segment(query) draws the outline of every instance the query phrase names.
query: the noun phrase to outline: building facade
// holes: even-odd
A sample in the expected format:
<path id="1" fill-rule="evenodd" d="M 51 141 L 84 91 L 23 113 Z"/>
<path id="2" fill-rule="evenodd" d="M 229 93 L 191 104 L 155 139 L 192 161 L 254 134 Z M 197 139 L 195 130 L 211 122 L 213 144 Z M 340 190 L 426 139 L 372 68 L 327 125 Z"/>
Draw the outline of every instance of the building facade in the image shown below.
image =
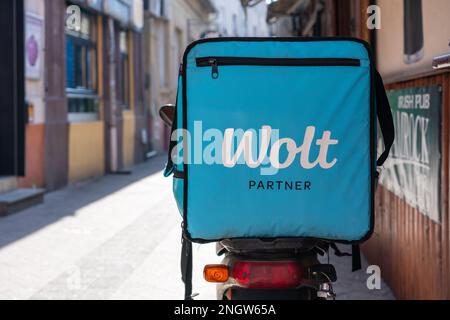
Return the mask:
<path id="1" fill-rule="evenodd" d="M 396 137 L 390 156 L 381 172 L 380 182 L 375 199 L 375 227 L 373 237 L 363 245 L 364 252 L 370 263 L 379 266 L 383 277 L 392 288 L 396 296 L 401 299 L 450 299 L 450 225 L 449 202 L 449 167 L 450 51 L 448 44 L 450 33 L 450 24 L 447 16 L 450 11 L 450 3 L 445 0 L 397 0 L 359 1 L 337 0 L 333 1 L 295 0 L 279 0 L 269 5 L 268 20 L 276 25 L 271 29 L 284 35 L 309 36 L 324 36 L 328 35 L 361 38 L 371 43 L 377 67 L 384 79 L 394 118 Z"/>
<path id="2" fill-rule="evenodd" d="M 199 1 L 191 0 L 146 0 L 145 5 L 145 41 L 144 45 L 145 59 L 144 67 L 145 73 L 145 98 L 147 110 L 148 137 L 152 150 L 156 152 L 167 149 L 169 140 L 169 132 L 160 121 L 158 113 L 161 106 L 165 104 L 171 104 L 175 102 L 178 83 L 178 72 L 184 49 L 189 43 L 200 38 L 202 32 L 208 29 L 211 16 L 216 10 L 210 1 L 203 0 Z"/>
<path id="3" fill-rule="evenodd" d="M 382 73 L 387 86 L 396 129 L 396 138 L 391 155 L 384 168 L 375 204 L 377 217 L 374 236 L 363 249 L 371 262 L 380 266 L 384 277 L 400 299 L 450 299 L 450 225 L 449 202 L 449 168 L 450 50 L 449 46 L 450 24 L 448 17 L 450 2 L 443 0 L 411 1 L 389 0 L 378 0 L 377 4 L 381 14 L 381 28 L 372 33 L 372 42 L 375 46 L 378 70 Z"/>
<path id="4" fill-rule="evenodd" d="M 145 142 L 140 139 L 140 131 L 145 129 L 143 98 L 143 75 L 138 67 L 142 60 L 142 50 L 143 6 L 142 1 L 76 1 L 72 2 L 46 1 L 47 25 L 46 31 L 54 33 L 46 42 L 46 73 L 45 80 L 52 96 L 47 91 L 46 102 L 46 129 L 50 132 L 57 130 L 52 134 L 46 134 L 46 175 L 46 187 L 50 189 L 103 174 L 107 172 L 119 172 L 144 159 L 146 148 Z M 63 75 L 59 74 L 57 70 L 63 71 Z M 53 174 L 55 169 L 60 174 Z"/>
<path id="5" fill-rule="evenodd" d="M 52 0 L 23 0 L 22 14 L 24 21 L 24 81 L 25 93 L 22 97 L 27 115 L 24 131 L 24 172 L 6 172 L 0 180 L 0 191 L 4 192 L 17 188 L 43 188 L 51 190 L 110 172 L 120 172 L 145 159 L 149 147 L 147 139 L 146 112 L 144 105 L 144 74 L 141 67 L 143 63 L 143 2 L 139 0 L 80 0 L 76 1 Z"/>
<path id="6" fill-rule="evenodd" d="M 268 28 L 265 20 L 266 14 L 266 3 L 260 3 L 257 7 L 245 8 L 239 0 L 147 0 L 145 4 L 145 55 L 145 99 L 147 107 L 148 138 L 153 151 L 159 151 L 167 149 L 169 141 L 169 131 L 159 119 L 158 111 L 163 104 L 173 104 L 176 98 L 179 69 L 184 51 L 188 44 L 201 38 L 216 36 L 268 36 Z"/>
<path id="7" fill-rule="evenodd" d="M 227 37 L 265 37 L 269 35 L 268 25 L 266 21 L 267 11 L 267 6 L 265 1 L 261 1 L 250 7 L 245 6 L 241 1 L 214 0 L 213 2 L 218 11 L 210 29 L 217 31 L 220 36 Z"/>
<path id="8" fill-rule="evenodd" d="M 25 63 L 22 72 L 11 72 L 8 83 L 15 74 L 23 74 L 22 91 L 4 98 L 24 103 L 3 109 L 11 119 L 27 118 L 10 126 L 5 134 L 5 153 L 11 156 L 0 165 L 0 193 L 19 188 L 43 188 L 51 190 L 107 173 L 122 172 L 155 152 L 165 150 L 169 141 L 169 130 L 163 126 L 158 114 L 160 106 L 175 101 L 178 82 L 178 70 L 185 47 L 194 40 L 220 33 L 232 36 L 267 36 L 268 30 L 265 21 L 266 7 L 265 3 L 250 9 L 242 6 L 241 1 L 178 0 L 23 0 L 7 2 L 9 7 L 2 12 L 6 16 L 10 15 L 8 9 L 16 10 L 14 6 L 20 4 L 24 24 L 22 49 Z"/>

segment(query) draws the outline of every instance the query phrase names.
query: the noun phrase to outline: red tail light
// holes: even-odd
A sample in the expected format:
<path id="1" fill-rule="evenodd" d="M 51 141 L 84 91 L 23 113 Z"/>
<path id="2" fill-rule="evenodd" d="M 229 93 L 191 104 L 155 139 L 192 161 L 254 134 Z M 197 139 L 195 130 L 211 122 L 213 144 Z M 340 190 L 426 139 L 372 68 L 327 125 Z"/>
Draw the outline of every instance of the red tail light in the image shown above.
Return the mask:
<path id="1" fill-rule="evenodd" d="M 298 287 L 302 283 L 303 270 L 299 263 L 291 261 L 276 261 L 272 262 L 268 261 L 239 261 L 234 264 L 232 272 L 232 276 L 239 285 L 246 288 L 260 289 L 275 288 L 279 288 L 281 289 Z"/>

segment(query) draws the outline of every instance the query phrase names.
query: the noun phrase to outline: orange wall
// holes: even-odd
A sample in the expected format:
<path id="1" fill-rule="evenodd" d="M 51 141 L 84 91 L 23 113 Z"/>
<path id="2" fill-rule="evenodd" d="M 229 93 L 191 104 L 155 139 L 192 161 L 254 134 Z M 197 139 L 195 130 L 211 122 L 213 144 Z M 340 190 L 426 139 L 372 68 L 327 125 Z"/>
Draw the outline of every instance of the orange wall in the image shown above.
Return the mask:
<path id="1" fill-rule="evenodd" d="M 19 186 L 24 188 L 37 187 L 44 187 L 44 146 L 45 128 L 44 124 L 26 124 L 26 146 L 25 155 L 26 177 L 20 178 L 19 181 Z"/>

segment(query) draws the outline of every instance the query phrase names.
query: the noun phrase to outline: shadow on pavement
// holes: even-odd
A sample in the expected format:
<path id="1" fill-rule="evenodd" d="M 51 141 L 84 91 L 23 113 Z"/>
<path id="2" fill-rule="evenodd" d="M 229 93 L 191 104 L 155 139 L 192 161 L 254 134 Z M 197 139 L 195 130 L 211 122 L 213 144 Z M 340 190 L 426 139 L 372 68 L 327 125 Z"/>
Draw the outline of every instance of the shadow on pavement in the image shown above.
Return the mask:
<path id="1" fill-rule="evenodd" d="M 72 185 L 60 190 L 46 194 L 44 203 L 7 217 L 0 218 L 0 249 L 59 220 L 69 216 L 74 216 L 77 210 L 101 199 L 149 176 L 159 172 L 164 168 L 166 156 L 159 156 L 135 166 L 130 175 L 113 175 L 111 174 Z"/>

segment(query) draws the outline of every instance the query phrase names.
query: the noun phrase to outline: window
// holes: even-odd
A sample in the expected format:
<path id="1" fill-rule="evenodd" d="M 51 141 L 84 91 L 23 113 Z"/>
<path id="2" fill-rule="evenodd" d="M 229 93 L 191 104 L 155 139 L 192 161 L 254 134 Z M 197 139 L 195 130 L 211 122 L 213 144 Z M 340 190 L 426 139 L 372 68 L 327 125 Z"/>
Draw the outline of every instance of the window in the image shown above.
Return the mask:
<path id="1" fill-rule="evenodd" d="M 119 32 L 119 60 L 118 64 L 117 99 L 119 104 L 121 104 L 124 109 L 130 109 L 130 75 L 129 64 L 128 33 L 125 29 Z"/>
<path id="2" fill-rule="evenodd" d="M 156 16 L 161 17 L 165 17 L 166 15 L 166 5 L 165 0 L 146 0 L 145 6 L 147 11 L 149 11 Z"/>
<path id="3" fill-rule="evenodd" d="M 98 84 L 97 55 L 97 30 L 95 16 L 83 11 L 81 13 L 81 28 L 77 31 L 66 28 L 66 88 L 68 100 L 68 104 L 69 120 L 73 121 L 86 120 L 96 120 L 98 116 L 98 98 L 97 94 Z"/>

